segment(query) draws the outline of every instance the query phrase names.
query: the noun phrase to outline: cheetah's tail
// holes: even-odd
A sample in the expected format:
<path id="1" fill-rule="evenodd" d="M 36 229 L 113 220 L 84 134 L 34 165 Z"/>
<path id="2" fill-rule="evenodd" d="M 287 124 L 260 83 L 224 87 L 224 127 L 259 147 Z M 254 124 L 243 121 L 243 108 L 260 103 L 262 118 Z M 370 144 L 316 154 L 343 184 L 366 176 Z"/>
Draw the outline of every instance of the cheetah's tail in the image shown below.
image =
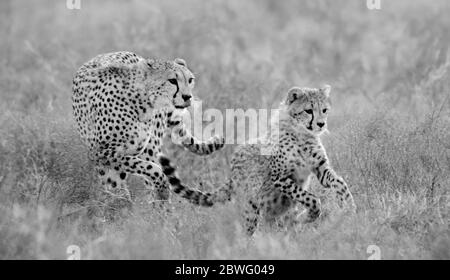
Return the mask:
<path id="1" fill-rule="evenodd" d="M 182 184 L 176 173 L 176 167 L 172 165 L 170 159 L 166 157 L 161 155 L 159 158 L 159 162 L 161 165 L 163 173 L 167 176 L 169 182 L 174 192 L 194 204 L 206 207 L 210 207 L 217 203 L 224 203 L 231 200 L 231 197 L 233 193 L 231 184 L 228 184 L 227 186 L 219 188 L 218 190 L 211 193 L 205 193 L 195 189 L 189 187 Z"/>

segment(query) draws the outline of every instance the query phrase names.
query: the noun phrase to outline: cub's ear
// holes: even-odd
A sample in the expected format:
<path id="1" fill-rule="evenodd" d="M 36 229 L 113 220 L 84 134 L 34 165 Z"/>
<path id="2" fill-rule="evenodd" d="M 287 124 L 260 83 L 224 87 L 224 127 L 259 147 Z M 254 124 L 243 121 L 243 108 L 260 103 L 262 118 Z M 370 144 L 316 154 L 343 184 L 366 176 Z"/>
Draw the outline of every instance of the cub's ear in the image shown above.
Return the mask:
<path id="1" fill-rule="evenodd" d="M 324 94 L 326 98 L 329 98 L 331 90 L 331 86 L 329 85 L 325 85 L 320 89 L 323 94 Z"/>
<path id="2" fill-rule="evenodd" d="M 185 60 L 180 58 L 176 58 L 174 61 L 175 63 L 182 66 L 187 67 L 186 61 Z"/>
<path id="3" fill-rule="evenodd" d="M 298 99 L 304 95 L 304 93 L 302 89 L 298 87 L 294 87 L 289 90 L 287 95 L 286 104 L 289 105 L 293 103 L 294 101 Z"/>

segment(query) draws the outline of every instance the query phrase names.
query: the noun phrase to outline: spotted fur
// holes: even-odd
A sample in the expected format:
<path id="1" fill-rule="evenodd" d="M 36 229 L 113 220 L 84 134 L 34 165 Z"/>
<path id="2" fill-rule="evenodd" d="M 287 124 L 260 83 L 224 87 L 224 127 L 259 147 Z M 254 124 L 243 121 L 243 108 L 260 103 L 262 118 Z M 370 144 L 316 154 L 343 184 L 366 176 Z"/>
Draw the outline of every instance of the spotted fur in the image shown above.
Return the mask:
<path id="1" fill-rule="evenodd" d="M 199 141 L 190 134 L 183 123 L 180 112 L 190 105 L 195 78 L 184 60 L 164 61 L 153 59 L 145 59 L 131 52 L 118 52 L 99 55 L 81 66 L 73 80 L 73 112 L 78 131 L 84 143 L 88 146 L 90 158 L 94 161 L 106 194 L 110 197 L 131 202 L 126 180 L 129 174 L 142 176 L 147 186 L 156 189 L 157 199 L 168 200 L 170 187 L 156 159 L 160 155 L 164 137 L 168 131 L 172 130 L 172 135 L 176 135 L 181 144 L 191 152 L 201 155 L 206 155 L 220 149 L 225 145 L 222 137 L 214 137 L 204 142 Z M 178 194 L 194 202 L 190 197 L 196 191 L 176 189 Z"/>
<path id="2" fill-rule="evenodd" d="M 286 98 L 279 110 L 278 123 L 273 123 L 271 133 L 259 142 L 269 144 L 242 145 L 237 148 L 231 161 L 231 173 L 230 182 L 214 194 L 209 194 L 203 199 L 208 200 L 208 206 L 227 201 L 233 193 L 239 191 L 240 196 L 245 197 L 246 204 L 244 207 L 246 227 L 249 234 L 253 234 L 257 226 L 262 215 L 266 222 L 273 223 L 276 218 L 288 214 L 297 216 L 297 205 L 301 205 L 308 210 L 306 222 L 315 221 L 321 214 L 320 200 L 308 190 L 310 176 L 314 174 L 324 188 L 334 190 L 339 200 L 341 206 L 348 205 L 354 210 L 355 206 L 352 196 L 346 183 L 332 168 L 319 136 L 326 128 L 328 113 L 331 107 L 329 95 L 331 87 L 327 86 L 320 89 L 300 88 L 295 87 L 289 90 Z M 164 172 L 170 179 L 170 183 L 177 187 L 183 186 L 177 177 L 168 159 L 161 162 Z"/>

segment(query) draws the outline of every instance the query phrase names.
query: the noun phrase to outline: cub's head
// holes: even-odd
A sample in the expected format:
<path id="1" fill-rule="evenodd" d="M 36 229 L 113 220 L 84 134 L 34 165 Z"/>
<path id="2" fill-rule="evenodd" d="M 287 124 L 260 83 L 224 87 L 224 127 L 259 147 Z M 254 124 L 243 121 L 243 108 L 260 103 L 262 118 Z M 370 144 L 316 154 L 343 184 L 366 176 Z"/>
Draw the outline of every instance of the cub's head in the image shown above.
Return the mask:
<path id="1" fill-rule="evenodd" d="M 147 90 L 154 99 L 152 102 L 154 107 L 174 106 L 176 108 L 181 109 L 191 106 L 192 92 L 195 82 L 195 78 L 192 72 L 187 67 L 187 63 L 182 59 L 178 58 L 173 61 L 160 61 L 149 59 L 147 60 L 147 64 L 150 68 L 149 75 L 146 80 L 147 82 Z"/>
<path id="2" fill-rule="evenodd" d="M 320 134 L 326 130 L 327 126 L 327 119 L 328 113 L 331 107 L 330 100 L 330 94 L 331 88 L 328 84 L 320 88 L 304 88 L 294 87 L 289 90 L 286 99 L 284 103 L 289 117 L 293 119 L 297 123 L 303 126 L 308 130 L 316 134 Z"/>

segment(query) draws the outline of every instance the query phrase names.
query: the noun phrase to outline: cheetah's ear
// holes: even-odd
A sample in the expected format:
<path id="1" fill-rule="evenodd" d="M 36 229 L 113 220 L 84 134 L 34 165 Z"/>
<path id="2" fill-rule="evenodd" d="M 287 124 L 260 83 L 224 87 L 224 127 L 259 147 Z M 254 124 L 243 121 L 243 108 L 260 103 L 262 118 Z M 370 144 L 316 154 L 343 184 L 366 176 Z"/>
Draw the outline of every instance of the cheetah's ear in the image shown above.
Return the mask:
<path id="1" fill-rule="evenodd" d="M 289 105 L 291 104 L 301 96 L 304 94 L 301 88 L 297 87 L 294 87 L 289 90 L 287 95 L 286 104 Z"/>
<path id="2" fill-rule="evenodd" d="M 155 59 L 149 58 L 150 59 L 146 59 L 147 66 L 151 68 L 149 69 L 154 69 L 154 64 L 155 66 L 156 61 Z"/>
<path id="3" fill-rule="evenodd" d="M 186 61 L 185 60 L 180 58 L 176 58 L 174 61 L 175 63 L 182 66 L 187 67 Z"/>
<path id="4" fill-rule="evenodd" d="M 331 90 L 331 86 L 329 85 L 325 85 L 320 89 L 323 94 L 324 94 L 326 98 L 329 98 Z"/>

